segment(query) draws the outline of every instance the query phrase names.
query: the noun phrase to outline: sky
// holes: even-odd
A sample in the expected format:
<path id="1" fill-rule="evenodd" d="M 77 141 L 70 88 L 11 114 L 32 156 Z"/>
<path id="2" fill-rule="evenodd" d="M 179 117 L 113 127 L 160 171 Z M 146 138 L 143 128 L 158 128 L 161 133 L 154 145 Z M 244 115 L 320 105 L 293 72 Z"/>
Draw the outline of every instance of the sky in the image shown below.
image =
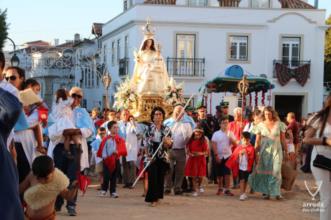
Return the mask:
<path id="1" fill-rule="evenodd" d="M 123 11 L 122 0 L 43 0 L 0 0 L 0 9 L 2 10 L 7 9 L 7 23 L 9 23 L 9 37 L 20 47 L 23 43 L 31 41 L 40 40 L 51 42 L 56 38 L 60 39 L 60 43 L 64 43 L 67 40 L 73 40 L 75 33 L 79 33 L 82 38 L 93 38 L 91 31 L 92 23 L 96 22 L 105 23 Z M 327 9 L 327 18 L 331 13 L 331 0 L 319 0 L 319 8 Z M 7 42 L 5 46 L 5 50 L 13 50 L 11 43 Z M 314 4 L 314 0 L 308 0 L 309 4 Z"/>

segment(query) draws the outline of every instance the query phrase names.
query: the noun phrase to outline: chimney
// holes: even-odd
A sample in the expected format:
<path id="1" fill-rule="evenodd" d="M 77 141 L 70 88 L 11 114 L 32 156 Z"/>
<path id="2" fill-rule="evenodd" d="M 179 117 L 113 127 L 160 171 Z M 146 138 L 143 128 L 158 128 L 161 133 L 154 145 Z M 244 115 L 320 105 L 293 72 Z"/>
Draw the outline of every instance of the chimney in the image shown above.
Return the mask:
<path id="1" fill-rule="evenodd" d="M 59 40 L 60 39 L 56 38 L 54 40 L 54 46 L 58 46 L 59 44 Z"/>
<path id="2" fill-rule="evenodd" d="M 74 36 L 74 43 L 76 43 L 80 41 L 80 34 L 76 33 Z"/>

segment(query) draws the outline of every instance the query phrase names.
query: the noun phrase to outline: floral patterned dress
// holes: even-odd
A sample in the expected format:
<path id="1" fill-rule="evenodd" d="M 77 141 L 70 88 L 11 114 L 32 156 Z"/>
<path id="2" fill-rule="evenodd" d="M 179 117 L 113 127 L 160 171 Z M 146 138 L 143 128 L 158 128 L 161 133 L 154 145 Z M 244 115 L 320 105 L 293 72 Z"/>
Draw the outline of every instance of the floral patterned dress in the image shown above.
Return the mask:
<path id="1" fill-rule="evenodd" d="M 147 170 L 148 176 L 148 190 L 145 199 L 146 202 L 155 202 L 159 200 L 159 199 L 163 199 L 164 185 L 164 179 L 166 171 L 169 167 L 168 160 L 167 148 L 163 146 L 159 149 L 150 165 Z M 166 135 L 171 136 L 170 128 L 162 125 L 159 131 L 153 123 L 147 128 L 144 138 L 145 139 L 144 143 L 147 148 L 147 154 L 150 159 L 156 151 L 162 140 Z"/>
<path id="2" fill-rule="evenodd" d="M 261 135 L 261 145 L 259 153 L 259 157 L 254 172 L 250 175 L 249 182 L 250 185 L 254 191 L 263 193 L 270 196 L 280 196 L 281 190 L 280 192 L 282 176 L 281 178 L 281 169 L 283 157 L 283 153 L 282 149 L 280 136 L 282 132 L 285 132 L 286 128 L 285 124 L 281 122 L 277 122 L 271 130 L 262 122 L 256 126 L 253 132 L 258 135 Z"/>

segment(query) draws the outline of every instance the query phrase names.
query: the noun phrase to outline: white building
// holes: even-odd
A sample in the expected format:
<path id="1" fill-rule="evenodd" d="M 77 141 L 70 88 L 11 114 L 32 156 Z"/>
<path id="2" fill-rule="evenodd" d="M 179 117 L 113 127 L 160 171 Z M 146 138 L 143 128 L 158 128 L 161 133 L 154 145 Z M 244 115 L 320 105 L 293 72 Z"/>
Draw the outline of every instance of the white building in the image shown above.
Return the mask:
<path id="1" fill-rule="evenodd" d="M 162 54 L 167 61 L 168 71 L 176 80 L 185 82 L 184 90 L 185 96 L 195 93 L 202 84 L 224 73 L 226 68 L 235 64 L 239 65 L 247 72 L 257 75 L 264 74 L 275 86 L 270 97 L 270 103 L 283 115 L 289 111 L 294 111 L 300 116 L 321 108 L 323 97 L 323 72 L 325 19 L 325 10 L 316 9 L 301 0 L 176 0 L 147 0 L 143 1 L 133 0 L 124 0 L 124 11 L 103 25 L 101 39 L 102 45 L 101 52 L 107 68 L 112 75 L 113 83 L 110 94 L 113 95 L 116 85 L 128 74 L 133 72 L 134 61 L 132 52 L 135 48 L 139 48 L 143 35 L 141 30 L 149 17 L 156 31 L 156 39 L 162 46 Z M 292 70 L 284 74 L 291 79 L 287 82 L 276 76 L 275 63 L 280 63 L 282 67 Z M 291 76 L 304 76 L 308 70 L 309 79 L 301 85 Z M 212 110 L 220 101 L 220 95 L 213 95 Z M 283 81 L 283 86 L 279 83 Z"/>
<path id="2" fill-rule="evenodd" d="M 65 88 L 70 89 L 74 82 L 74 73 L 73 71 L 75 63 L 73 56 L 74 51 L 73 48 L 73 41 L 59 45 L 58 44 L 52 45 L 50 43 L 39 40 L 25 43 L 22 48 L 10 53 L 10 57 L 14 54 L 19 58 L 19 67 L 25 70 L 25 75 L 26 79 L 33 78 L 37 80 L 41 85 L 41 95 L 48 106 L 52 106 L 52 104 L 56 90 L 60 88 Z M 7 66 L 12 65 L 8 61 Z M 7 60 L 10 61 L 9 57 Z"/>

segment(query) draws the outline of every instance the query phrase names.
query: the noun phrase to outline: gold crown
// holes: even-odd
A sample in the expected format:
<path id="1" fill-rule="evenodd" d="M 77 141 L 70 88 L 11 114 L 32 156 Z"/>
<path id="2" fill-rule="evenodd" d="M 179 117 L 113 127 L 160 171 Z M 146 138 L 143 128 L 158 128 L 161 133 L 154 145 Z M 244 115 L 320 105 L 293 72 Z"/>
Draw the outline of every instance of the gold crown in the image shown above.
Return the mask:
<path id="1" fill-rule="evenodd" d="M 150 18 L 148 18 L 146 24 L 143 29 L 145 41 L 147 39 L 154 39 L 154 33 L 155 33 L 154 29 L 151 24 Z"/>

